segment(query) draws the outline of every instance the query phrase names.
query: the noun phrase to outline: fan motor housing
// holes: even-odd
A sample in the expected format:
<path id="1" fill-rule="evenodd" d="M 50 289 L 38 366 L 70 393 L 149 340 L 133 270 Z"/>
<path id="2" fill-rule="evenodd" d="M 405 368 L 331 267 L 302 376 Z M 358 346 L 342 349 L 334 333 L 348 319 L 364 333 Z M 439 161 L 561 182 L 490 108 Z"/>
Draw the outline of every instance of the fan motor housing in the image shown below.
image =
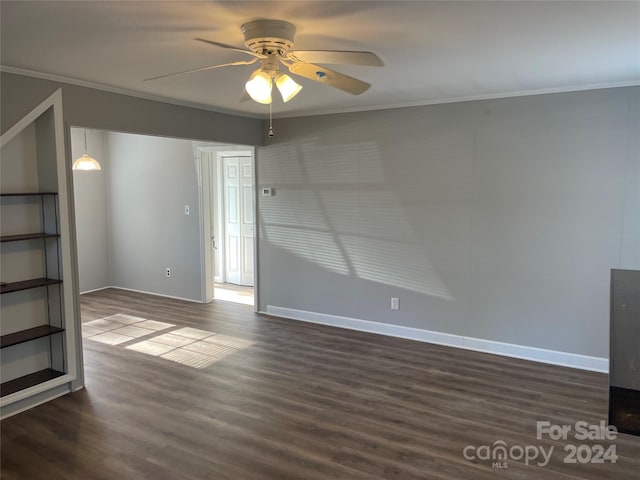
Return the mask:
<path id="1" fill-rule="evenodd" d="M 279 53 L 286 52 L 292 48 L 296 31 L 295 26 L 288 22 L 280 20 L 260 19 L 244 23 L 241 28 L 245 39 L 244 45 L 252 51 L 257 53 L 273 55 Z"/>

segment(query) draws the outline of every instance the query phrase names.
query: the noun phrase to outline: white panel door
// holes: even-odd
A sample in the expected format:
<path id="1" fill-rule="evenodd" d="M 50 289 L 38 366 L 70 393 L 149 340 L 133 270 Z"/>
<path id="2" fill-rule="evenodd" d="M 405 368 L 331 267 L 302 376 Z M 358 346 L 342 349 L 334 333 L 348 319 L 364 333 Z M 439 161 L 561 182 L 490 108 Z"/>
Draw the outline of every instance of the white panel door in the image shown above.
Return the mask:
<path id="1" fill-rule="evenodd" d="M 254 198 L 253 171 L 251 158 L 247 157 L 241 157 L 239 161 L 240 173 L 240 185 L 241 199 L 240 203 L 241 215 L 240 214 L 241 230 L 240 234 L 241 238 L 241 284 L 248 286 L 254 285 L 254 212 Z"/>
<path id="2" fill-rule="evenodd" d="M 225 157 L 223 162 L 225 202 L 225 252 L 226 282 L 240 285 L 253 286 L 254 282 L 253 242 L 254 232 L 254 209 L 252 163 L 250 157 Z"/>

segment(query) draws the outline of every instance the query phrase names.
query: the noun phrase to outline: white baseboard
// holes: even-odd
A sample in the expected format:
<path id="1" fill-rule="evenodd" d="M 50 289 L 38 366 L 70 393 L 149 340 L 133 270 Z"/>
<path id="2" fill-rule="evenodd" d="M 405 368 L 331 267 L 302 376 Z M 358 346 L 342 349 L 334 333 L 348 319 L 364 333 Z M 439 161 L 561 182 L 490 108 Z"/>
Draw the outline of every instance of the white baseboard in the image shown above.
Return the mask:
<path id="1" fill-rule="evenodd" d="M 115 289 L 133 292 L 162 297 L 191 302 L 196 303 L 204 303 L 199 300 L 192 299 L 174 296 L 145 291 L 134 289 L 117 286 L 108 286 L 95 290 L 91 290 L 94 291 L 108 289 Z M 91 293 L 89 292 L 81 292 L 84 293 Z"/>
<path id="2" fill-rule="evenodd" d="M 80 295 L 82 295 L 99 291 L 111 288 L 115 288 L 116 287 L 107 286 L 94 289 L 93 289 L 80 292 Z"/>
<path id="3" fill-rule="evenodd" d="M 66 389 L 60 389 L 58 385 L 58 388 L 52 389 L 53 390 L 46 395 L 44 391 L 42 396 L 36 401 L 32 403 L 25 404 L 25 405 L 14 410 L 11 410 L 11 404 L 2 406 L 4 407 L 5 411 L 10 409 L 9 413 L 4 413 L 0 414 L 0 420 L 4 420 L 4 419 L 31 409 L 37 406 L 41 405 L 59 397 L 69 394 L 72 390 L 70 388 Z M 22 399 L 25 400 L 29 400 L 29 397 Z"/>
<path id="4" fill-rule="evenodd" d="M 607 373 L 609 369 L 609 362 L 607 358 L 589 356 L 508 343 L 426 330 L 403 326 L 312 312 L 268 305 L 265 313 L 276 316 L 309 322 L 396 337 L 471 350 L 551 364 L 592 371 Z"/>

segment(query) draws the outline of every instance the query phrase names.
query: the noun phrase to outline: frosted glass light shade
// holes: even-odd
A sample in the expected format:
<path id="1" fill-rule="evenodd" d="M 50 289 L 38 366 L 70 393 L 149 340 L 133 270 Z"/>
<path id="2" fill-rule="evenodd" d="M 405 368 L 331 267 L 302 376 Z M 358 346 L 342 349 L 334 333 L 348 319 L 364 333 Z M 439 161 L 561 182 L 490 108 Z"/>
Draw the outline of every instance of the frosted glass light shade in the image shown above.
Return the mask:
<path id="1" fill-rule="evenodd" d="M 302 86 L 296 83 L 292 78 L 285 74 L 281 73 L 276 77 L 275 82 L 277 87 L 280 92 L 285 103 L 292 99 L 302 88 Z"/>
<path id="2" fill-rule="evenodd" d="M 264 104 L 270 104 L 272 101 L 271 93 L 272 87 L 272 80 L 270 75 L 260 70 L 256 70 L 252 75 L 248 82 L 246 82 L 245 87 L 250 97 L 256 102 Z"/>
<path id="3" fill-rule="evenodd" d="M 101 167 L 98 161 L 91 157 L 86 153 L 84 153 L 83 156 L 75 160 L 72 167 L 72 170 L 81 170 L 90 171 L 101 170 Z"/>

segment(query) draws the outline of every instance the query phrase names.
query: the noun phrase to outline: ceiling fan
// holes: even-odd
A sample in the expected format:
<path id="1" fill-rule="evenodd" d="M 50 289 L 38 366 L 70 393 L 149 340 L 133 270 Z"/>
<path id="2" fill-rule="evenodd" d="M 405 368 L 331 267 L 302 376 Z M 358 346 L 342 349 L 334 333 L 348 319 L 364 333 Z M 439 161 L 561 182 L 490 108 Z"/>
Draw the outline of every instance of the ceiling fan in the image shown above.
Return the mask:
<path id="1" fill-rule="evenodd" d="M 246 93 L 257 102 L 270 105 L 272 101 L 271 93 L 273 82 L 281 94 L 284 102 L 289 101 L 303 88 L 288 75 L 280 71 L 280 65 L 284 66 L 291 73 L 338 89 L 354 95 L 360 95 L 372 85 L 363 81 L 316 64 L 345 64 L 367 66 L 384 66 L 383 62 L 373 52 L 357 51 L 313 50 L 292 50 L 296 29 L 294 25 L 283 20 L 259 19 L 243 24 L 241 28 L 244 36 L 246 49 L 210 40 L 199 38 L 194 39 L 224 49 L 237 51 L 252 56 L 252 59 L 204 67 L 148 78 L 143 81 L 147 81 L 199 72 L 229 66 L 249 65 L 260 62 L 261 66 L 253 72 L 245 85 Z"/>

